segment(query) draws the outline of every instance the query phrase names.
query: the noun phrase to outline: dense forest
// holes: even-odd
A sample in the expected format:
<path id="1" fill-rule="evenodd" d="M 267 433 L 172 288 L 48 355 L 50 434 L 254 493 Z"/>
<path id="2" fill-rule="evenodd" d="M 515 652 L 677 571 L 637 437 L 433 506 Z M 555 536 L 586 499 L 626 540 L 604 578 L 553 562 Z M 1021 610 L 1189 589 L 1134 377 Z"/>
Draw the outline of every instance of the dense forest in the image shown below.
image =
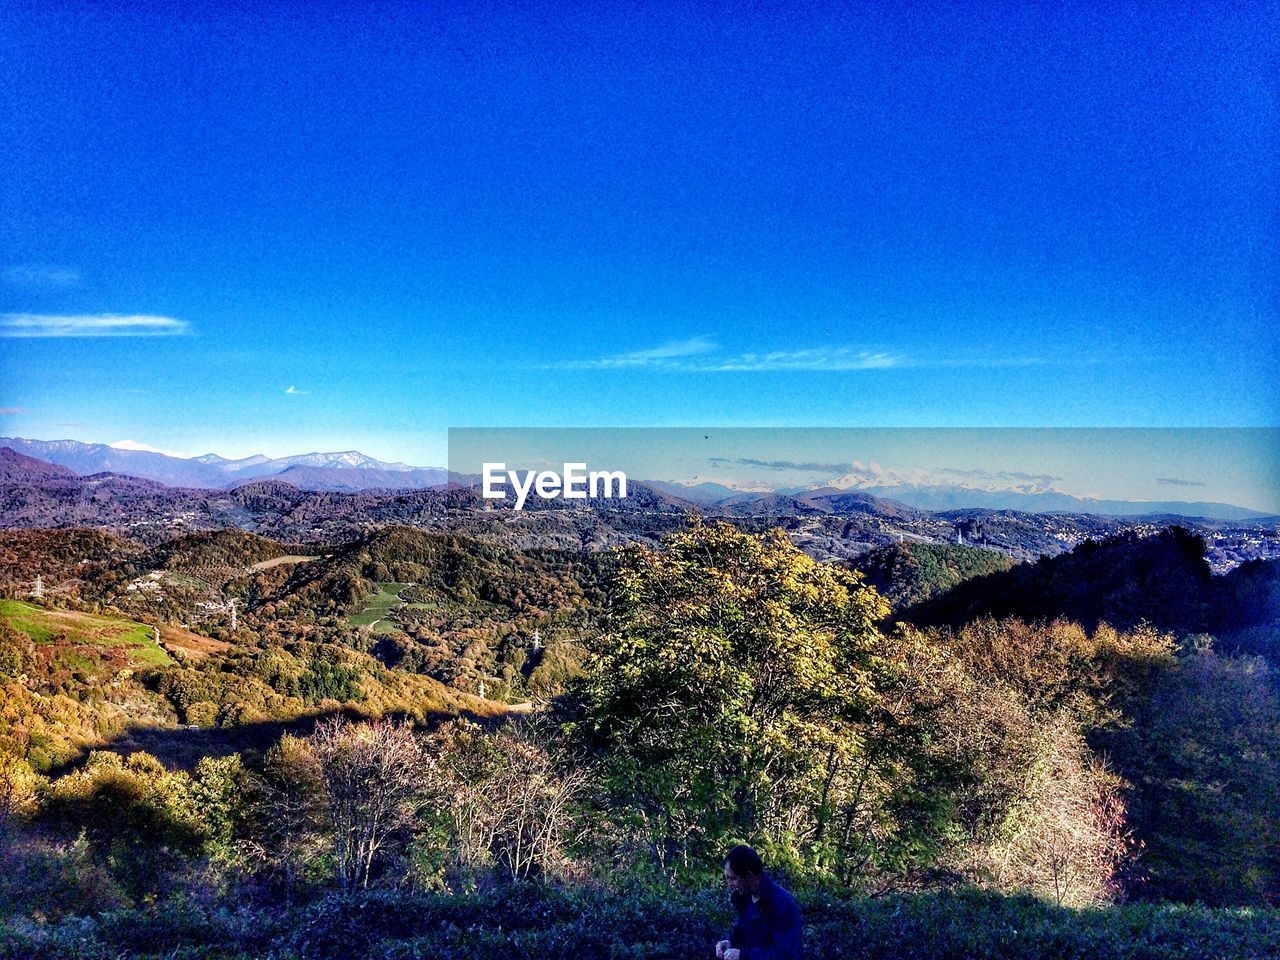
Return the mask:
<path id="1" fill-rule="evenodd" d="M 597 550 L 514 546 L 512 540 L 390 526 L 335 544 L 281 542 L 238 530 L 196 533 L 154 543 L 86 529 L 0 532 L 0 867 L 0 957 L 680 957 L 705 956 L 728 922 L 726 898 L 714 890 L 724 849 L 748 841 L 801 898 L 811 957 L 1272 957 L 1280 927 L 1280 562 L 1259 560 L 1213 576 L 1200 538 L 1180 529 L 1087 542 L 1069 553 L 1021 564 L 980 548 L 908 543 L 829 563 L 800 550 L 788 532 L 692 520 L 660 542 Z"/>

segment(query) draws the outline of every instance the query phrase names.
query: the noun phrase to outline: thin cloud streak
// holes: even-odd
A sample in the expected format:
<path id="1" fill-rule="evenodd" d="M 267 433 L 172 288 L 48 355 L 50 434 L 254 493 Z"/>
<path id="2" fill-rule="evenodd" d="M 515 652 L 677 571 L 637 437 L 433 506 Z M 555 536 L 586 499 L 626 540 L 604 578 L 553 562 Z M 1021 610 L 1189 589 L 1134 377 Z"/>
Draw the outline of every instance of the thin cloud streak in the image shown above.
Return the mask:
<path id="1" fill-rule="evenodd" d="M 185 321 L 166 316 L 105 314 L 89 315 L 49 315 L 18 313 L 0 314 L 0 337 L 19 338 L 92 337 L 144 337 L 188 335 L 192 332 L 190 324 Z"/>
<path id="2" fill-rule="evenodd" d="M 848 348 L 816 348 L 791 351 L 777 351 L 759 354 L 747 353 L 699 366 L 699 371 L 712 372 L 834 371 L 848 371 L 891 368 L 904 365 L 904 358 L 886 353 Z"/>
<path id="3" fill-rule="evenodd" d="M 1020 471 L 998 471 L 994 472 L 982 469 L 963 469 L 944 467 L 939 469 L 940 473 L 960 476 L 968 479 L 990 481 L 1013 482 L 1023 482 L 1045 485 L 1064 480 L 1061 476 L 1042 474 L 1033 474 Z"/>
<path id="4" fill-rule="evenodd" d="M 291 385 L 283 392 L 287 395 L 305 395 L 309 393 L 309 391 L 296 389 L 296 386 Z"/>
<path id="5" fill-rule="evenodd" d="M 712 352 L 718 349 L 715 343 L 704 337 L 698 336 L 686 340 L 668 342 L 657 347 L 591 360 L 567 362 L 561 368 L 578 369 L 616 369 L 646 367 L 670 369 L 677 367 L 681 358 Z"/>
<path id="6" fill-rule="evenodd" d="M 889 488 L 902 486 L 973 487 L 990 491 L 1008 491 L 1027 492 L 1030 487 L 1038 492 L 1054 491 L 1054 484 L 1065 479 L 1060 476 L 1012 470 L 965 469 L 950 467 L 897 469 L 876 462 L 855 460 L 842 462 L 815 461 L 771 460 L 752 458 L 708 457 L 708 463 L 717 468 L 747 467 L 752 469 L 818 476 L 842 488 L 855 489 L 860 487 Z M 754 480 L 743 486 L 729 479 L 722 479 L 726 485 L 749 489 Z"/>
<path id="7" fill-rule="evenodd" d="M 710 457 L 709 462 L 718 466 L 729 465 L 740 465 L 772 470 L 829 473 L 843 473 L 850 469 L 851 463 L 809 462 L 782 460 L 766 460 L 750 458 L 738 458 Z"/>
<path id="8" fill-rule="evenodd" d="M 31 263 L 13 265 L 3 270 L 0 275 L 5 283 L 17 286 L 63 288 L 77 286 L 81 280 L 80 271 L 74 267 L 50 264 Z"/>
<path id="9" fill-rule="evenodd" d="M 705 337 L 700 336 L 681 341 L 668 342 L 653 348 L 588 360 L 572 361 L 553 367 L 559 369 L 602 370 L 631 369 L 700 373 L 881 369 L 902 364 L 904 359 L 885 353 L 845 347 L 715 355 L 720 350 L 716 343 Z"/>
<path id="10" fill-rule="evenodd" d="M 846 346 L 830 346 L 760 352 L 722 353 L 718 345 L 705 336 L 682 341 L 669 342 L 653 348 L 598 358 L 552 365 L 547 369 L 604 370 L 645 370 L 684 373 L 827 372 L 943 367 L 968 367 L 983 368 L 1036 366 L 1048 362 L 1038 357 L 953 357 L 933 359 L 911 357 L 885 350 Z"/>

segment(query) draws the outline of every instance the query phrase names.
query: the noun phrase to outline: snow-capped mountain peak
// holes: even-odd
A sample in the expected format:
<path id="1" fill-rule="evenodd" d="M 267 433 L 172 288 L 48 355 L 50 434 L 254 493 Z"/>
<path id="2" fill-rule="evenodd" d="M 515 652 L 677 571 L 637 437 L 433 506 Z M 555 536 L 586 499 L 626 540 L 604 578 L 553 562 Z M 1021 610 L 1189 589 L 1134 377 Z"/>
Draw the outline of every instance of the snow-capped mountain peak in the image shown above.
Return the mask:
<path id="1" fill-rule="evenodd" d="M 273 462 L 288 466 L 307 466 L 332 468 L 377 469 L 399 471 L 408 471 L 414 468 L 399 462 L 384 462 L 356 451 L 342 451 L 344 452 L 321 453 L 317 452 L 280 458 Z"/>
<path id="2" fill-rule="evenodd" d="M 112 449 L 159 454 L 180 459 L 187 459 L 186 454 L 160 449 L 129 439 L 124 439 L 108 444 Z"/>
<path id="3" fill-rule="evenodd" d="M 863 489 L 878 485 L 878 481 L 871 477 L 858 473 L 850 473 L 822 482 L 819 487 L 829 487 L 839 489 Z"/>

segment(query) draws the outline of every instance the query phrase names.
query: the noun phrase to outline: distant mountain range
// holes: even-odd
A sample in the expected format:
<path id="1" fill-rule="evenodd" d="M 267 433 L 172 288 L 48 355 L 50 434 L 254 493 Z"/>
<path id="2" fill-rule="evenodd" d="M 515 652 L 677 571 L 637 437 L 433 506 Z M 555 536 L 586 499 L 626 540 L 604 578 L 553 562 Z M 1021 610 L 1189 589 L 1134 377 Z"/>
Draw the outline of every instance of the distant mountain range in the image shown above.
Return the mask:
<path id="1" fill-rule="evenodd" d="M 17 438 L 0 438 L 0 447 L 9 447 L 17 453 L 68 468 L 81 476 L 107 472 L 157 481 L 171 487 L 229 489 L 256 480 L 275 477 L 307 491 L 353 491 L 365 489 L 426 489 L 447 483 L 447 471 L 441 468 L 417 468 L 398 462 L 384 462 L 355 451 L 301 454 L 277 459 L 259 455 L 233 460 L 211 453 L 191 458 L 179 458 L 159 452 L 68 440 L 46 441 Z"/>
<path id="2" fill-rule="evenodd" d="M 1129 529 L 1145 534 L 1176 523 L 1205 536 L 1213 571 L 1222 573 L 1247 560 L 1280 557 L 1280 519 L 1232 520 L 1176 517 L 1109 517 L 1082 513 L 1054 514 L 974 509 L 932 512 L 857 490 L 822 489 L 796 493 L 740 493 L 703 506 L 656 486 L 632 481 L 625 501 L 531 501 L 522 514 L 481 499 L 477 486 L 462 481 L 423 489 L 365 487 L 408 475 L 412 471 L 291 464 L 277 474 L 259 478 L 234 478 L 222 487 L 166 485 L 155 480 L 103 471 L 86 475 L 0 446 L 0 529 L 95 527 L 153 546 L 189 532 L 240 528 L 289 543 L 336 543 L 391 524 L 483 536 L 508 545 L 587 551 L 657 539 L 684 526 L 690 513 L 726 520 L 752 532 L 781 526 L 799 547 L 822 560 L 848 561 L 880 546 L 923 544 L 979 547 L 1020 561 L 1055 555 L 1088 539 L 1100 540 Z M 324 485 L 325 489 L 301 489 L 306 484 Z"/>
<path id="3" fill-rule="evenodd" d="M 714 483 L 686 485 L 669 482 L 653 482 L 649 484 L 671 494 L 702 505 L 719 507 L 784 496 L 801 503 L 823 501 L 830 503 L 833 497 L 843 495 L 849 504 L 858 496 L 873 498 L 878 504 L 893 503 L 899 507 L 932 512 L 974 509 L 1046 514 L 1063 513 L 1118 517 L 1176 516 L 1237 521 L 1262 518 L 1269 515 L 1259 511 L 1226 503 L 1171 501 L 1131 501 L 1082 498 L 1055 490 L 993 489 L 949 483 L 902 483 L 847 486 L 843 484 L 849 478 L 841 478 L 811 490 L 782 489 L 773 493 L 745 493 Z"/>
<path id="4" fill-rule="evenodd" d="M 945 482 L 913 482 L 896 477 L 875 478 L 853 472 L 810 489 L 789 487 L 770 491 L 736 489 L 723 483 L 684 484 L 667 481 L 642 481 L 648 487 L 681 501 L 733 515 L 871 512 L 882 515 L 910 511 L 1007 510 L 1039 514 L 1062 513 L 1117 517 L 1169 516 L 1237 521 L 1263 518 L 1262 512 L 1230 504 L 1211 502 L 1103 500 L 1077 497 L 1057 490 L 1027 486 L 993 488 Z M 309 453 L 280 458 L 259 455 L 233 460 L 211 453 L 188 459 L 126 445 L 89 444 L 72 440 L 47 441 L 0 437 L 0 447 L 86 475 L 107 472 L 151 480 L 173 487 L 228 489 L 268 478 L 288 483 L 302 491 L 353 492 L 365 490 L 422 490 L 443 487 L 454 478 L 442 467 L 414 467 L 403 463 L 381 461 L 358 452 Z"/>

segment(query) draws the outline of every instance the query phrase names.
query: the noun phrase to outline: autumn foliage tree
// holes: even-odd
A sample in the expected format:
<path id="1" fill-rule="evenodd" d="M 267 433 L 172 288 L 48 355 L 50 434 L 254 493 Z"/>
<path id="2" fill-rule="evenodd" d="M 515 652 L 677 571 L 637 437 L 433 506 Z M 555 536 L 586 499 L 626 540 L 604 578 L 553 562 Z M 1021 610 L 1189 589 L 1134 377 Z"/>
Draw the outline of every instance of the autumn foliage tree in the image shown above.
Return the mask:
<path id="1" fill-rule="evenodd" d="M 630 553 L 618 581 L 613 630 L 589 664 L 580 690 L 585 714 L 580 728 L 601 748 L 610 787 L 632 801 L 661 867 L 674 871 L 734 836 L 783 845 L 820 840 L 825 819 L 837 819 L 873 794 L 857 795 L 857 778 L 867 772 L 868 727 L 886 711 L 891 668 L 880 658 L 882 639 L 875 624 L 888 613 L 887 604 L 852 571 L 818 563 L 793 546 L 780 529 L 757 538 L 725 524 L 697 525 L 666 540 L 663 550 L 637 549 Z M 844 797 L 841 811 L 831 809 L 836 796 Z"/>

